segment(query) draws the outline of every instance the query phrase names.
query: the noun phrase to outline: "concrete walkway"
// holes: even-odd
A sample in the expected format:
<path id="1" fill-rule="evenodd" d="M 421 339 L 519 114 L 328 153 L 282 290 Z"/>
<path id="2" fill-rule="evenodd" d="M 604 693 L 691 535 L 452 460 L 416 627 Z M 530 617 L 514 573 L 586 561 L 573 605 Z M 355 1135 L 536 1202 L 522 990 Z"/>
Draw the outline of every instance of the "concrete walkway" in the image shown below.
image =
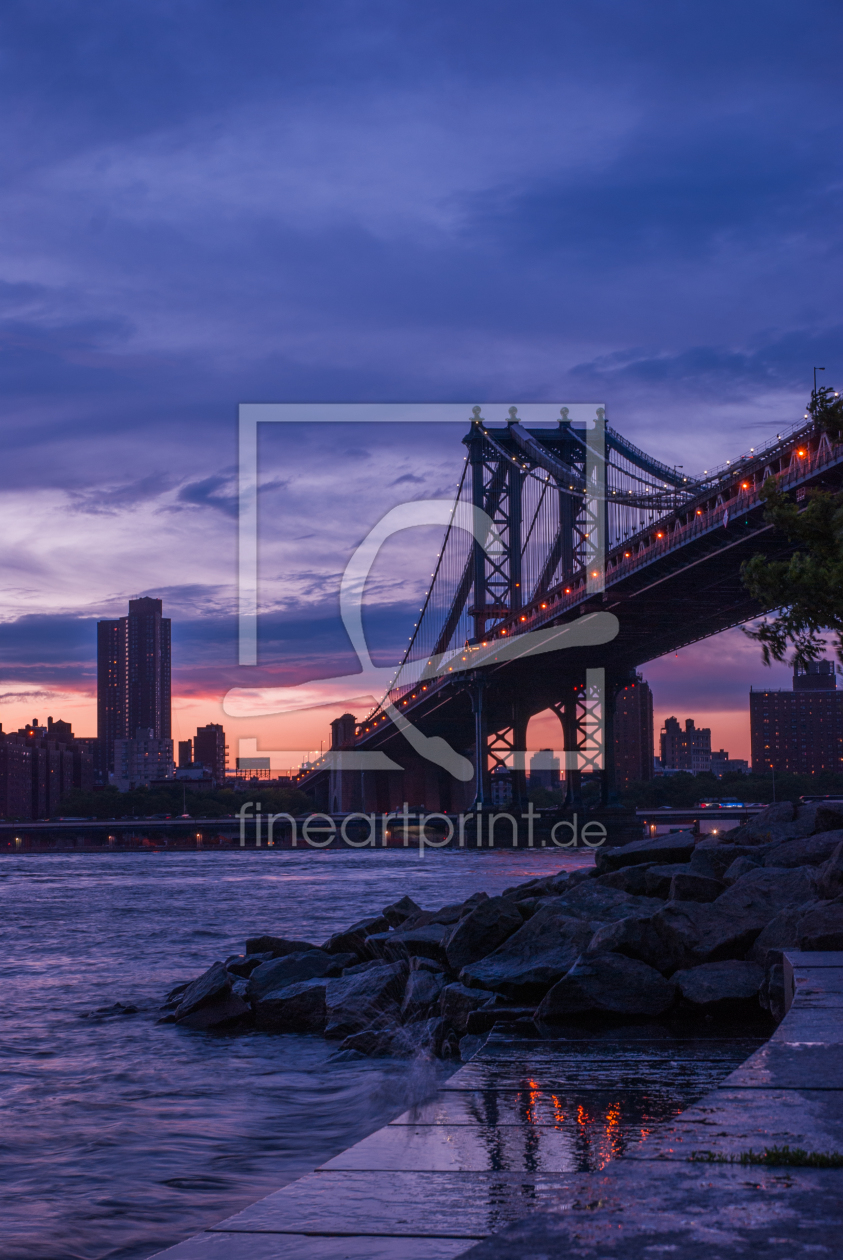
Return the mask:
<path id="1" fill-rule="evenodd" d="M 656 1260 L 671 1255 L 680 1260 L 755 1260 L 836 1257 L 843 1255 L 843 1170 L 719 1162 L 775 1146 L 801 1148 L 812 1153 L 843 1153 L 843 953 L 789 953 L 785 955 L 794 995 L 790 1010 L 769 1042 L 700 1101 L 606 1173 L 578 1178 L 568 1197 L 504 1230 L 465 1253 L 472 1260 L 535 1260 L 577 1256 L 577 1260 Z"/>
<path id="2" fill-rule="evenodd" d="M 522 1038 L 511 1028 L 493 1035 L 480 1053 L 451 1077 L 433 1099 L 406 1113 L 315 1171 L 196 1237 L 161 1254 L 169 1260 L 419 1260 L 448 1260 L 524 1215 L 572 1203 L 590 1170 L 599 1170 L 647 1143 L 693 1099 L 708 1093 L 763 1042 L 674 1037 L 658 1026 L 620 1029 L 603 1036 L 590 1033 L 553 1041 Z"/>

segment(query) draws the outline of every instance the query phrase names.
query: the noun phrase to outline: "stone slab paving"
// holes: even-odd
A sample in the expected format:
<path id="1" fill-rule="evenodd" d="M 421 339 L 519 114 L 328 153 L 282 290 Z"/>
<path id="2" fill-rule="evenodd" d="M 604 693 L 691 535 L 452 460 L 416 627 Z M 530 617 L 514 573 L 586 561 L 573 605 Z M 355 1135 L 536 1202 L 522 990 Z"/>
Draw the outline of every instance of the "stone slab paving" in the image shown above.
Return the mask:
<path id="1" fill-rule="evenodd" d="M 843 1255 L 843 1169 L 745 1165 L 723 1162 L 749 1151 L 784 1145 L 817 1153 L 842 1153 L 843 1145 L 843 952 L 803 953 L 788 951 L 785 964 L 795 992 L 791 1008 L 769 1041 L 708 1094 L 600 1174 L 584 1174 L 554 1203 L 497 1232 L 464 1254 L 472 1260 L 546 1260 L 571 1256 L 581 1260 L 652 1260 L 673 1254 L 680 1260 L 791 1260 L 795 1257 L 838 1257 Z"/>
<path id="2" fill-rule="evenodd" d="M 169 1260 L 354 1260 L 446 1260 L 523 1216 L 574 1205 L 585 1170 L 602 1168 L 647 1142 L 664 1123 L 673 1120 L 692 1097 L 700 1097 L 761 1044 L 760 1039 L 731 1040 L 675 1037 L 657 1025 L 616 1029 L 611 1035 L 571 1031 L 565 1037 L 548 1040 L 496 1032 L 477 1056 L 454 1074 L 433 1098 L 407 1112 L 323 1166 L 200 1235 L 161 1254 Z"/>

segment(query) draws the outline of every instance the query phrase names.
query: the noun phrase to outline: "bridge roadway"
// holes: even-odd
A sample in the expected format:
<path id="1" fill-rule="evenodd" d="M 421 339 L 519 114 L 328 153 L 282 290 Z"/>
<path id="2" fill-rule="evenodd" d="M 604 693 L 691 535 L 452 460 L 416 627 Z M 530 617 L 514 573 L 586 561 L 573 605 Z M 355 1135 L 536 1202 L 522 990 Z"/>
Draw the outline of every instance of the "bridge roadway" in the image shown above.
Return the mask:
<path id="1" fill-rule="evenodd" d="M 489 684 L 483 693 L 487 731 L 499 731 L 520 721 L 523 730 L 530 716 L 565 702 L 574 678 L 583 677 L 586 669 L 605 668 L 610 694 L 622 688 L 641 664 L 755 618 L 763 612 L 740 582 L 740 565 L 759 552 L 770 558 L 786 557 L 793 550 L 787 539 L 765 522 L 761 489 L 767 476 L 776 475 L 782 488 L 802 498 L 808 489 L 840 490 L 843 480 L 843 444 L 831 442 L 810 423 L 787 438 L 719 474 L 699 495 L 607 553 L 604 592 L 590 593 L 584 574 L 545 592 L 488 630 L 485 641 L 504 643 L 521 633 L 567 625 L 592 612 L 612 612 L 619 620 L 618 636 L 608 644 L 503 661 L 483 671 Z M 379 711 L 358 726 L 353 749 L 383 753 L 406 770 L 403 787 L 389 783 L 390 771 L 372 772 L 360 792 L 340 803 L 340 808 L 400 808 L 400 799 L 424 800 L 428 808 L 467 809 L 475 792 L 473 781 L 461 795 L 459 785 L 429 763 L 421 764 L 392 720 Z M 474 761 L 475 726 L 470 675 L 458 672 L 461 661 L 456 659 L 453 672 L 412 687 L 396 703 L 423 735 L 441 737 Z M 329 773 L 319 762 L 296 782 L 330 807 L 324 787 Z"/>

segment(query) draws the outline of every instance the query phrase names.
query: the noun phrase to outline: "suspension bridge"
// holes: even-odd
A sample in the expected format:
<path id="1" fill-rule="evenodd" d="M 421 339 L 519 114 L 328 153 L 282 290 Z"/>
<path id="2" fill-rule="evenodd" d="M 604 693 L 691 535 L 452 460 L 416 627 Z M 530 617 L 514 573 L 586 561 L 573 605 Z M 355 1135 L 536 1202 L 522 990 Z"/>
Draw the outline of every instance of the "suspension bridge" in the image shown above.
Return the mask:
<path id="1" fill-rule="evenodd" d="M 400 810 L 402 803 L 448 813 L 489 805 L 491 775 L 506 766 L 516 809 L 526 802 L 526 731 L 531 717 L 550 709 L 560 720 L 569 803 L 576 804 L 582 774 L 599 774 L 604 806 L 613 800 L 614 701 L 644 663 L 762 614 L 740 581 L 740 564 L 758 552 L 773 558 L 789 554 L 788 541 L 765 522 L 761 486 L 772 475 L 800 501 L 811 488 L 840 489 L 843 444 L 833 442 L 808 418 L 769 443 L 694 477 L 647 454 L 610 428 L 600 407 L 590 421 L 573 421 L 563 406 L 555 426 L 526 428 L 514 407 L 502 416 L 475 406 L 464 441 L 467 451 L 451 517 L 413 635 L 386 696 L 363 720 L 334 722 L 334 748 L 297 780 L 322 808 L 332 812 Z M 384 753 L 394 769 L 355 769 L 343 751 Z M 440 752 L 444 742 L 465 769 L 456 775 Z M 483 528 L 465 526 L 472 512 Z"/>

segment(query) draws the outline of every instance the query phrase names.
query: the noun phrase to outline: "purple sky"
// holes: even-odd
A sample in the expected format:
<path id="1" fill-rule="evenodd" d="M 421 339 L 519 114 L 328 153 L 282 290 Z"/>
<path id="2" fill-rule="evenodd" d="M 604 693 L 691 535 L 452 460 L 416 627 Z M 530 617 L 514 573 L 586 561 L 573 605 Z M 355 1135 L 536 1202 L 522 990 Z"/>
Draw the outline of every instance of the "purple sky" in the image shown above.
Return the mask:
<path id="1" fill-rule="evenodd" d="M 235 413 L 239 400 L 457 400 L 520 399 L 605 399 L 611 424 L 646 449 L 693 472 L 760 443 L 801 416 L 815 363 L 840 384 L 840 5 L 620 3 L 291 3 L 153 0 L 142 6 L 7 0 L 0 12 L 3 117 L 0 262 L 4 462 L 0 719 L 8 730 L 32 715 L 71 717 L 80 733 L 92 733 L 95 623 L 137 593 L 161 594 L 175 622 L 176 733 L 218 716 L 225 689 L 254 683 L 234 664 Z M 262 571 L 272 596 L 261 629 L 261 681 L 296 681 L 354 668 L 336 607 L 342 564 L 385 507 L 401 499 L 450 493 L 463 457 L 458 431 L 436 425 L 393 433 L 332 429 L 265 440 Z M 786 671 L 764 671 L 754 646 L 735 632 L 647 667 L 659 712 L 712 720 L 714 740 L 745 756 L 748 685 L 787 685 Z M 425 535 L 385 552 L 378 571 L 373 632 L 387 661 L 407 639 L 436 540 Z M 246 729 L 265 747 L 317 747 L 329 715 L 320 714 L 306 730 Z"/>

